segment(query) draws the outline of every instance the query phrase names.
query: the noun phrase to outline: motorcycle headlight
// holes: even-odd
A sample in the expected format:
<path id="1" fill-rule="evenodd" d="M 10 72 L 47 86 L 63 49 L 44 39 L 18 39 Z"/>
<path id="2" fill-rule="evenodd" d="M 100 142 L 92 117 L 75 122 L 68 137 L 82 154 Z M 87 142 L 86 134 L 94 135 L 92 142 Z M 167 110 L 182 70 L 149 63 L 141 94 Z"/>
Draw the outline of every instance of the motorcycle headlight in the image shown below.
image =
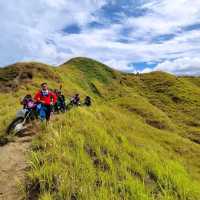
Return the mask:
<path id="1" fill-rule="evenodd" d="M 19 110 L 16 115 L 16 117 L 23 117 L 24 118 L 27 111 L 27 109 L 21 109 L 23 110 Z"/>

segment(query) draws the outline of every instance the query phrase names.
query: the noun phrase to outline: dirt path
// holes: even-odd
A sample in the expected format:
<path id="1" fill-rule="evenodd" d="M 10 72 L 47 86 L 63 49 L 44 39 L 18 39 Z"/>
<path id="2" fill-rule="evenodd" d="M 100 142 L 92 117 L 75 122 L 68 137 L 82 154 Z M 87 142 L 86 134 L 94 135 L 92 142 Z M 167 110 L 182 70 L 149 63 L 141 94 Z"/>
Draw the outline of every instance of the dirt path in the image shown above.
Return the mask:
<path id="1" fill-rule="evenodd" d="M 32 138 L 33 140 L 33 135 L 29 133 L 29 134 L 23 136 L 25 137 L 18 138 L 13 142 L 11 142 L 1 147 L 0 148 L 0 200 L 21 200 L 21 196 L 19 192 L 19 188 L 18 187 L 19 181 L 24 181 L 25 177 L 25 172 L 27 168 L 26 158 L 26 154 L 28 151 L 31 144 Z"/>

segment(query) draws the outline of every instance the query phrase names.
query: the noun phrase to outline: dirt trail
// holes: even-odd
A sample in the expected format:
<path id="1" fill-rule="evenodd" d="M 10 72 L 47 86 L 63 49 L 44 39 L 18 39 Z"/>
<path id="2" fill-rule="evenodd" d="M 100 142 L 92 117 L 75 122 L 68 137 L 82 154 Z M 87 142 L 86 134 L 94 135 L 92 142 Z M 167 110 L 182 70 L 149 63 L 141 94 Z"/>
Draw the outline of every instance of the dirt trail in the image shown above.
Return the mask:
<path id="1" fill-rule="evenodd" d="M 25 173 L 28 166 L 26 162 L 26 154 L 28 151 L 31 144 L 31 142 L 33 138 L 33 134 L 28 133 L 22 137 L 18 138 L 13 142 L 11 142 L 1 147 L 0 148 L 0 200 L 21 200 L 22 198 L 19 192 L 19 190 L 18 185 L 19 181 L 23 182 L 25 178 Z"/>

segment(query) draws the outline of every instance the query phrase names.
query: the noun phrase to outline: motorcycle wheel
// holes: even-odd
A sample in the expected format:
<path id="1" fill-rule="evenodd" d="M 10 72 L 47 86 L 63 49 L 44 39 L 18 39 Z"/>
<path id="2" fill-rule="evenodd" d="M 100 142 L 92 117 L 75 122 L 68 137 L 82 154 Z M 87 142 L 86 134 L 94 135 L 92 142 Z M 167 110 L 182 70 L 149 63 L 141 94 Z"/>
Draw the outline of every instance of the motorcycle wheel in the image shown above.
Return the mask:
<path id="1" fill-rule="evenodd" d="M 7 134 L 15 134 L 21 131 L 22 129 L 23 131 L 23 126 L 24 118 L 23 117 L 19 117 L 15 119 L 11 122 L 6 131 Z"/>

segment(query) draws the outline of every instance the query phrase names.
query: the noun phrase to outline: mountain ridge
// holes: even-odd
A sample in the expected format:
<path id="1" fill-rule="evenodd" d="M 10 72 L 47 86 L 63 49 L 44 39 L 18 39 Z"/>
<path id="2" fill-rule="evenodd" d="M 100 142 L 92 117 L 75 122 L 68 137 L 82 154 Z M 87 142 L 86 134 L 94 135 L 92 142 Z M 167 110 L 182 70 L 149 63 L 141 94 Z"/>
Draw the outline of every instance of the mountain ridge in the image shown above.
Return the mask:
<path id="1" fill-rule="evenodd" d="M 27 93 L 34 94 L 39 87 L 41 82 L 47 82 L 50 88 L 54 89 L 62 85 L 62 91 L 68 97 L 76 93 L 80 93 L 82 99 L 87 95 L 92 96 L 93 104 L 90 108 L 83 107 L 75 108 L 63 115 L 55 115 L 50 126 L 41 128 L 39 136 L 33 142 L 30 155 L 28 159 L 31 165 L 27 175 L 27 181 L 24 191 L 29 198 L 32 190 L 37 199 L 45 200 L 56 199 L 128 199 L 185 200 L 198 200 L 199 196 L 198 187 L 200 183 L 200 152 L 199 148 L 200 142 L 200 96 L 200 80 L 196 77 L 179 77 L 163 72 L 154 72 L 142 74 L 121 73 L 93 60 L 77 57 L 58 67 L 37 63 L 23 63 L 12 65 L 8 68 L 0 69 L 0 101 L 1 105 L 0 112 L 6 114 L 0 116 L 0 134 L 3 135 L 5 128 L 14 116 L 16 111 L 20 106 L 17 100 Z M 11 83 L 18 78 L 18 85 L 13 88 Z"/>

